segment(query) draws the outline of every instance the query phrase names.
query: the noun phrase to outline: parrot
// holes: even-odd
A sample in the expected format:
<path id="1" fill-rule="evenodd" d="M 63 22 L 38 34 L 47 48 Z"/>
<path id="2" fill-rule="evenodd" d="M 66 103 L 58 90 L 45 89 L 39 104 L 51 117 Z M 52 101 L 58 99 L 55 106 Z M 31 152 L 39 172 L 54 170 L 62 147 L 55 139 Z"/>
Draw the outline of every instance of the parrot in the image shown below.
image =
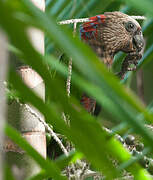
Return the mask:
<path id="1" fill-rule="evenodd" d="M 96 54 L 103 63 L 110 69 L 112 65 L 115 54 L 121 51 L 127 54 L 121 66 L 121 71 L 117 74 L 122 80 L 126 71 L 135 70 L 139 59 L 142 57 L 141 52 L 144 45 L 144 41 L 141 27 L 139 23 L 135 19 L 128 15 L 118 11 L 114 12 L 106 12 L 103 14 L 94 16 L 89 18 L 89 22 L 86 22 L 80 25 L 80 32 L 81 40 L 88 44 L 91 48 Z M 101 108 L 100 107 L 93 98 L 89 97 L 85 92 L 81 98 L 81 103 L 88 112 L 94 115 L 98 114 Z M 132 64 L 136 65 L 133 68 L 128 67 Z"/>

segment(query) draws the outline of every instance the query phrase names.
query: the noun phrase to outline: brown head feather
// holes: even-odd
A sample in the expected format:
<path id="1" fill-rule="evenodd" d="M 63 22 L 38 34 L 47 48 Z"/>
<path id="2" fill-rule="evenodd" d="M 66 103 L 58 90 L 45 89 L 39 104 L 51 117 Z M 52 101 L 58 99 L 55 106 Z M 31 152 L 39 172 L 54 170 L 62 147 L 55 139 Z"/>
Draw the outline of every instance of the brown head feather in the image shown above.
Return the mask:
<path id="1" fill-rule="evenodd" d="M 83 40 L 91 46 L 91 47 L 96 53 L 104 62 L 106 64 L 111 67 L 113 60 L 114 56 L 117 52 L 122 51 L 127 53 L 136 51 L 135 47 L 133 43 L 133 38 L 136 33 L 141 33 L 141 28 L 139 24 L 136 20 L 125 14 L 120 12 L 105 12 L 103 16 L 106 18 L 103 21 L 99 23 L 96 30 L 97 34 L 96 38 L 94 37 L 93 37 L 89 39 L 85 39 Z M 126 26 L 128 22 L 130 22 L 135 25 L 135 30 L 131 32 L 126 30 Z M 86 23 L 82 24 L 85 25 Z"/>

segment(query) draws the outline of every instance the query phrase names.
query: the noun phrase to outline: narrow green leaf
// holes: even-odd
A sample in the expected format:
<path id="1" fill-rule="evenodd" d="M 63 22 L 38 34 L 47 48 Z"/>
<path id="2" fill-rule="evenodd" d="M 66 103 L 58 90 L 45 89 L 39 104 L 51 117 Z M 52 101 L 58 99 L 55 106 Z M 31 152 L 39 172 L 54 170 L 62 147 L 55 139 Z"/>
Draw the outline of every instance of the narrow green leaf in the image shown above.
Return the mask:
<path id="1" fill-rule="evenodd" d="M 140 11 L 140 10 L 145 13 L 147 12 L 149 15 L 153 16 L 152 5 L 153 7 L 153 1 L 151 0 L 144 0 L 146 1 L 140 0 L 126 0 L 127 4 L 129 4 L 131 7 L 131 5 Z"/>
<path id="2" fill-rule="evenodd" d="M 31 177 L 26 179 L 27 180 L 42 180 L 50 178 L 50 176 L 45 172 L 47 171 L 42 170 L 42 171 L 35 175 Z"/>
<path id="3" fill-rule="evenodd" d="M 4 175 L 4 180 L 15 180 L 15 179 L 11 171 L 11 170 L 8 165 L 5 165 L 5 167 L 4 172 L 5 170 Z"/>

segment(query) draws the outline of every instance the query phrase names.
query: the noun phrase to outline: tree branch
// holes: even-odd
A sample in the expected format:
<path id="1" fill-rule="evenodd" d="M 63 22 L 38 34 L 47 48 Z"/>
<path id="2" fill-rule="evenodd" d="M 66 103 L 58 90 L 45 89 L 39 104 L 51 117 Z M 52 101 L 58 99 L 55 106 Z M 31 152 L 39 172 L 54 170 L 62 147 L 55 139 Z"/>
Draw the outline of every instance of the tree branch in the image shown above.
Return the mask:
<path id="1" fill-rule="evenodd" d="M 86 22 L 90 22 L 90 19 L 88 18 L 82 18 L 78 19 L 71 19 L 58 22 L 59 25 L 70 24 L 81 23 Z M 144 20 L 147 18 L 144 16 L 130 16 L 134 19 L 139 20 Z"/>
<path id="2" fill-rule="evenodd" d="M 39 120 L 44 126 L 46 130 L 47 131 L 51 134 L 54 139 L 58 144 L 66 156 L 68 156 L 68 153 L 66 149 L 62 143 L 61 141 L 56 134 L 49 126 L 43 119 L 44 118 L 42 118 L 27 104 L 22 104 L 20 103 L 21 106 L 25 106 L 26 110 L 29 112 Z"/>

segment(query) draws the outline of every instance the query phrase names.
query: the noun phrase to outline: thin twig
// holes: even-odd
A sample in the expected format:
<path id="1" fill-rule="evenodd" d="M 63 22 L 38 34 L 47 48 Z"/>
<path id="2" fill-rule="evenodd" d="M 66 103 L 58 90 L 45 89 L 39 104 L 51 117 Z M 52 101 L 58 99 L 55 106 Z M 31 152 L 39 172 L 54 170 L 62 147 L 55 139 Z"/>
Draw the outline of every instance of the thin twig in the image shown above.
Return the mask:
<path id="1" fill-rule="evenodd" d="M 74 19 L 66 20 L 58 22 L 58 24 L 62 25 L 65 24 L 71 24 L 78 23 L 89 22 L 90 21 L 89 18 L 82 18 L 78 19 Z"/>
<path id="2" fill-rule="evenodd" d="M 68 75 L 66 84 L 66 88 L 68 97 L 70 96 L 71 82 L 72 70 L 72 58 L 70 58 L 68 66 Z M 73 33 L 74 38 L 76 33 L 77 22 L 74 22 Z"/>
<path id="3" fill-rule="evenodd" d="M 72 69 L 72 58 L 70 58 L 68 66 L 68 75 L 66 85 L 66 87 L 68 98 L 70 95 L 71 81 Z"/>
<path id="4" fill-rule="evenodd" d="M 34 111 L 28 104 L 19 104 L 23 106 L 24 105 L 24 106 L 28 112 L 29 112 L 39 120 L 44 126 L 46 130 L 47 131 L 51 134 L 54 139 L 59 145 L 62 150 L 67 157 L 68 155 L 68 153 L 66 149 L 62 143 L 61 141 L 56 134 L 49 126 L 44 120 L 44 119 L 37 114 L 36 111 Z"/>
<path id="5" fill-rule="evenodd" d="M 58 22 L 58 24 L 62 25 L 67 24 L 72 24 L 79 23 L 88 22 L 92 21 L 88 18 L 81 18 L 79 19 L 71 19 Z M 133 19 L 140 20 L 144 20 L 147 18 L 144 16 L 129 16 L 132 17 Z"/>
<path id="6" fill-rule="evenodd" d="M 70 58 L 68 66 L 68 75 L 66 84 L 66 88 L 68 97 L 70 97 L 71 83 L 72 69 L 72 58 Z M 71 150 L 73 146 L 72 147 L 71 142 L 67 141 L 67 149 L 69 153 L 70 151 Z M 73 37 L 75 37 L 76 31 L 77 22 L 74 22 L 73 31 Z M 70 167 L 68 166 L 66 169 L 67 175 L 69 178 L 70 180 L 70 173 L 71 175 L 70 171 Z M 62 115 L 63 113 L 63 117 L 65 121 L 69 124 L 70 124 L 69 119 L 67 119 L 63 111 Z M 75 173 L 75 169 L 73 164 L 71 165 L 73 172 L 74 170 L 74 175 Z"/>
<path id="7" fill-rule="evenodd" d="M 76 32 L 77 23 L 75 21 L 73 29 L 73 35 L 75 38 Z"/>
<path id="8" fill-rule="evenodd" d="M 139 20 L 146 20 L 146 17 L 144 16 L 130 16 L 134 19 Z"/>

